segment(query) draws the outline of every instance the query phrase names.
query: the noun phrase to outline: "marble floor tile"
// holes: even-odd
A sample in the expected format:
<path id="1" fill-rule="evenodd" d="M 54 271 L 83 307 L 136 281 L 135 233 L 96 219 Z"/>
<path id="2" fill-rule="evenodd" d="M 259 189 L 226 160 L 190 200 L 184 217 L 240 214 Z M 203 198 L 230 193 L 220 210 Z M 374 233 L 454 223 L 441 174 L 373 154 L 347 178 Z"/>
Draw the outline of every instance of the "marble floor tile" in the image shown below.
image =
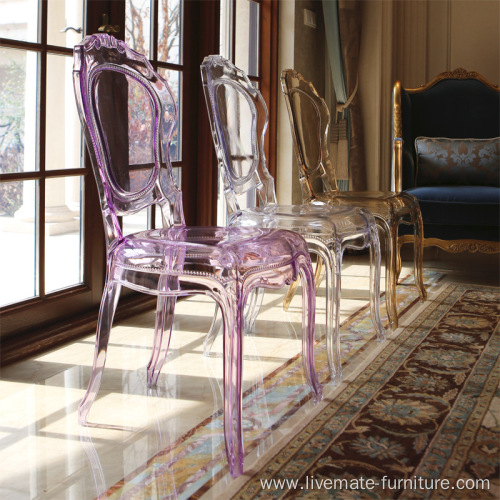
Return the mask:
<path id="1" fill-rule="evenodd" d="M 78 405 L 85 392 L 91 370 L 95 335 L 88 336 L 54 351 L 2 368 L 0 379 L 0 495 L 1 500 L 48 499 L 91 499 L 143 467 L 151 457 L 165 450 L 222 408 L 222 338 L 217 338 L 208 356 L 203 355 L 203 344 L 212 320 L 215 305 L 208 298 L 192 297 L 177 304 L 173 335 L 168 356 L 156 389 L 147 389 L 145 368 L 149 360 L 154 326 L 154 311 L 149 311 L 113 326 L 101 390 L 88 418 L 95 426 L 79 427 L 77 419 Z M 282 307 L 283 295 L 280 291 L 265 293 L 265 301 L 253 331 L 245 335 L 244 348 L 243 390 L 259 391 L 266 376 L 297 356 L 301 349 L 301 315 L 300 298 L 296 296 L 287 313 Z M 342 279 L 341 322 L 368 304 L 368 268 L 366 256 L 345 258 Z M 441 260 L 429 260 L 425 265 L 453 275 L 453 279 L 498 285 L 498 269 L 492 273 L 491 265 L 483 269 Z M 256 467 L 270 448 L 299 423 L 304 412 L 314 411 L 310 402 L 259 444 L 246 459 L 245 466 Z M 325 307 L 324 290 L 319 290 L 317 306 L 317 337 L 320 341 L 324 334 Z M 214 458 L 224 453 L 222 432 L 215 432 L 210 444 Z M 401 276 L 411 274 L 411 262 L 405 260 Z M 354 371 L 354 365 L 346 371 L 345 384 Z M 327 394 L 333 398 L 335 388 L 328 388 Z"/>

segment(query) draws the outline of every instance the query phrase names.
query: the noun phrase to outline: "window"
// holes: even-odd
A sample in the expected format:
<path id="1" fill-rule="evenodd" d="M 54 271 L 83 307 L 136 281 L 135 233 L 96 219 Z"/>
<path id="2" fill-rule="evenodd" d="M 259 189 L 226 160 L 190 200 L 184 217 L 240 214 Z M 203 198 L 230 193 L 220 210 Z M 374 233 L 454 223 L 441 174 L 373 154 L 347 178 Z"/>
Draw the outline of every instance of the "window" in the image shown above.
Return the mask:
<path id="1" fill-rule="evenodd" d="M 0 287 L 0 307 L 24 300 L 45 295 L 83 283 L 82 253 L 83 193 L 85 171 L 81 164 L 82 141 L 79 122 L 74 103 L 71 75 L 72 55 L 70 47 L 82 38 L 73 30 L 62 31 L 68 22 L 81 28 L 83 24 L 83 2 L 49 2 L 43 12 L 34 0 L 1 2 L 0 36 L 11 38 L 10 46 L 0 47 L 0 129 L 0 229 L 2 233 L 2 248 L 0 255 L 0 272 L 2 282 L 10 285 Z M 43 40 L 38 17 L 42 14 L 47 17 L 47 25 L 60 28 Z"/>
<path id="2" fill-rule="evenodd" d="M 222 40 L 231 44 L 227 54 L 246 70 L 263 92 L 270 87 L 269 63 L 277 49 L 272 44 L 271 12 L 276 12 L 278 2 L 249 0 L 118 0 L 114 1 L 58 0 L 1 0 L 0 5 L 0 240 L 0 329 L 3 363 L 38 347 L 45 348 L 89 332 L 89 321 L 95 321 L 105 274 L 104 237 L 95 183 L 85 150 L 75 104 L 72 80 L 72 48 L 88 33 L 96 32 L 99 26 L 106 24 L 119 30 L 115 35 L 140 52 L 147 53 L 155 69 L 167 79 L 177 98 L 180 118 L 171 151 L 178 182 L 182 184 L 186 221 L 190 224 L 212 224 L 216 222 L 217 171 L 209 125 L 200 83 L 199 65 L 204 56 L 217 52 Z M 121 221 L 125 232 L 162 225 L 158 212 L 149 211 Z M 140 304 L 150 299 L 128 294 L 125 310 L 134 311 L 130 304 Z M 231 25 L 220 22 L 222 10 L 231 18 Z"/>
<path id="3" fill-rule="evenodd" d="M 266 155 L 269 161 L 268 167 L 273 174 L 275 148 L 269 149 L 270 143 L 275 143 L 276 139 L 275 128 L 276 123 L 273 94 L 277 92 L 277 82 L 272 78 L 277 69 L 276 59 L 272 56 L 277 54 L 276 40 L 271 43 L 272 36 L 277 34 L 277 12 L 278 2 L 268 2 L 257 0 L 221 0 L 220 15 L 220 38 L 219 53 L 245 72 L 262 93 L 268 107 L 270 115 L 270 125 L 266 139 Z M 224 226 L 227 222 L 227 217 L 222 178 L 218 178 L 217 211 L 217 224 Z M 252 206 L 254 202 L 249 198 L 247 206 Z"/>

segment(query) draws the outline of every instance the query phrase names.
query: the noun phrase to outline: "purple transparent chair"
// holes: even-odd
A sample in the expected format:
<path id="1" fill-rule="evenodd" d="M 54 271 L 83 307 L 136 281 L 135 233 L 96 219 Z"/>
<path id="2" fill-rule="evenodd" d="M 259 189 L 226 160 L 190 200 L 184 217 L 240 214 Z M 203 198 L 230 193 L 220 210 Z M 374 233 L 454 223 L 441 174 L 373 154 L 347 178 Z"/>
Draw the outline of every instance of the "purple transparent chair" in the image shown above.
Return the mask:
<path id="1" fill-rule="evenodd" d="M 423 282 L 422 270 L 423 266 L 423 229 L 420 209 L 417 198 L 407 193 L 364 191 L 339 191 L 337 184 L 335 169 L 329 158 L 328 144 L 330 116 L 326 103 L 317 93 L 313 85 L 293 69 L 283 70 L 281 77 L 281 84 L 287 107 L 298 164 L 303 203 L 311 203 L 322 202 L 337 206 L 364 207 L 372 212 L 378 225 L 385 235 L 386 249 L 386 301 L 390 327 L 394 329 L 398 327 L 398 317 L 396 299 L 396 286 L 400 268 L 398 261 L 398 227 L 400 223 L 412 225 L 414 232 L 414 262 L 415 282 L 422 300 L 426 299 L 426 292 Z"/>
<path id="2" fill-rule="evenodd" d="M 224 190 L 229 217 L 229 225 L 233 227 L 276 227 L 289 229 L 299 233 L 306 239 L 310 252 L 318 255 L 318 263 L 324 262 L 326 278 L 326 347 L 331 379 L 334 384 L 340 382 L 342 376 L 339 325 L 340 282 L 343 251 L 347 248 L 361 249 L 370 247 L 370 299 L 372 320 L 379 340 L 385 340 L 385 332 L 380 319 L 380 247 L 376 225 L 373 217 L 368 210 L 346 207 L 331 207 L 326 204 L 293 205 L 287 206 L 277 204 L 274 181 L 267 168 L 264 150 L 264 139 L 268 121 L 267 107 L 261 94 L 252 84 L 245 73 L 221 56 L 207 56 L 201 66 L 201 74 L 214 143 L 224 182 Z"/>
<path id="3" fill-rule="evenodd" d="M 322 389 L 315 372 L 313 355 L 315 303 L 312 267 L 306 244 L 301 236 L 290 231 L 258 228 L 186 227 L 182 207 L 182 194 L 174 180 L 170 158 L 170 143 L 177 115 L 174 98 L 168 84 L 153 69 L 147 59 L 111 36 L 102 34 L 86 37 L 74 50 L 74 85 L 77 104 L 99 192 L 107 245 L 107 273 L 99 314 L 93 367 L 87 391 L 79 407 L 79 423 L 88 426 L 88 413 L 100 387 L 112 322 L 122 286 L 157 296 L 157 305 L 153 352 L 147 370 L 148 385 L 155 386 L 168 349 L 176 300 L 180 296 L 204 294 L 213 298 L 222 311 L 224 335 L 224 432 L 227 457 L 231 474 L 237 477 L 243 470 L 243 448 L 241 418 L 241 403 L 243 311 L 249 294 L 256 287 L 280 288 L 301 277 L 303 294 L 303 360 L 307 381 L 316 399 L 321 399 Z M 161 208 L 163 227 L 123 236 L 118 217 L 135 213 L 154 204 Z"/>

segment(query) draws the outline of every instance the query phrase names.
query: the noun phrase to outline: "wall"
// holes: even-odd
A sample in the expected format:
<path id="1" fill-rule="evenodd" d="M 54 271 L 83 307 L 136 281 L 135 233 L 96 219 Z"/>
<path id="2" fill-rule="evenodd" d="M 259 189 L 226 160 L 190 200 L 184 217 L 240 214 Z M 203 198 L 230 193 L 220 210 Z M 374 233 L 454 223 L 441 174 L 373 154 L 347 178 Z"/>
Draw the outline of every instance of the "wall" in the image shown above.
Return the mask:
<path id="1" fill-rule="evenodd" d="M 360 54 L 359 81 L 358 89 L 364 128 L 365 160 L 366 164 L 367 190 L 377 190 L 390 185 L 390 153 L 388 141 L 381 138 L 390 138 L 390 114 L 388 120 L 387 113 L 390 109 L 392 79 L 391 77 L 392 55 L 392 2 L 374 0 L 362 3 L 362 20 Z"/>
<path id="2" fill-rule="evenodd" d="M 441 72 L 461 67 L 477 71 L 494 83 L 500 83 L 500 3 L 496 0 L 415 0 L 410 2 L 394 1 L 394 37 L 395 55 L 393 76 L 401 81 L 406 88 L 416 87 L 430 80 Z"/>

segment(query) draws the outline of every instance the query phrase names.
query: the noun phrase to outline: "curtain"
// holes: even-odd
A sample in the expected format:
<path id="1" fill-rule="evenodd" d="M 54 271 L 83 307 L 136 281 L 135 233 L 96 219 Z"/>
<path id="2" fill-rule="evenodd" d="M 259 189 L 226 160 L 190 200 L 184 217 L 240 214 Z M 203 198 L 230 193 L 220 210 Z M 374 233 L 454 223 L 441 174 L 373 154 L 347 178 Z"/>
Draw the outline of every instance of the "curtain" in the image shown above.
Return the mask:
<path id="1" fill-rule="evenodd" d="M 341 190 L 366 190 L 366 171 L 365 167 L 362 125 L 358 90 L 358 69 L 361 32 L 361 2 L 357 0 L 322 0 L 328 51 L 337 104 L 335 112 L 331 112 L 332 118 L 331 136 L 332 146 L 332 157 L 336 170 L 338 183 Z"/>

